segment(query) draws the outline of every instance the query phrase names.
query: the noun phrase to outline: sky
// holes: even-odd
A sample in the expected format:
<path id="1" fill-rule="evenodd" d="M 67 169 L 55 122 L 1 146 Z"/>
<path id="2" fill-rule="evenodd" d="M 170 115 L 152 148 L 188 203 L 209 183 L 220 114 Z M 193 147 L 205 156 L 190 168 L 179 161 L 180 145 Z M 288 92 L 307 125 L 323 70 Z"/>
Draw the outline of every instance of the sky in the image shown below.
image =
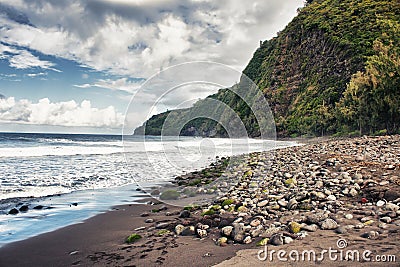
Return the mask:
<path id="1" fill-rule="evenodd" d="M 173 66 L 190 62 L 214 62 L 236 71 L 237 75 L 227 76 L 224 83 L 233 85 L 259 45 L 260 40 L 272 39 L 296 14 L 296 10 L 304 4 L 302 0 L 251 0 L 247 1 L 239 0 L 86 0 L 0 0 L 0 132 L 114 133 L 120 134 L 126 120 L 125 114 L 128 109 L 135 115 L 130 120 L 130 129 L 140 125 L 151 115 L 181 106 L 183 102 L 192 105 L 195 100 L 216 92 L 221 84 L 195 87 L 181 86 L 179 91 L 170 90 L 168 94 L 151 88 L 149 80 L 154 79 Z M 183 74 L 182 68 L 177 68 L 169 72 L 169 79 Z M 165 95 L 162 104 L 156 107 L 147 99 L 158 99 Z M 146 94 L 138 93 L 146 83 Z M 189 65 L 191 71 L 196 71 L 196 64 Z M 213 67 L 202 70 L 212 73 Z M 141 102 L 144 96 L 150 96 Z"/>

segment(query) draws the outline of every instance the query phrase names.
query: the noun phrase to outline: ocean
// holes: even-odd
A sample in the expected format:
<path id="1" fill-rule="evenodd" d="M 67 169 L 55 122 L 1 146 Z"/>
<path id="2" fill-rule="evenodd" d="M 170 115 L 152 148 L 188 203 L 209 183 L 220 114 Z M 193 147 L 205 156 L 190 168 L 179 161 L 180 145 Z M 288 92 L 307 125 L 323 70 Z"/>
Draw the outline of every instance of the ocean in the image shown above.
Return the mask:
<path id="1" fill-rule="evenodd" d="M 167 183 L 179 175 L 206 167 L 218 157 L 236 155 L 257 151 L 270 150 L 279 147 L 296 145 L 296 142 L 277 142 L 273 140 L 200 138 L 188 137 L 171 137 L 103 135 L 71 134 L 9 133 L 0 133 L 0 246 L 12 242 L 57 229 L 67 225 L 80 222 L 94 215 L 108 210 L 115 205 L 133 203 L 149 195 L 138 188 L 149 188 L 154 185 Z M 8 215 L 9 210 L 26 204 L 29 208 L 29 212 L 20 212 L 15 215 Z M 41 209 L 33 209 L 40 206 L 45 207 Z"/>

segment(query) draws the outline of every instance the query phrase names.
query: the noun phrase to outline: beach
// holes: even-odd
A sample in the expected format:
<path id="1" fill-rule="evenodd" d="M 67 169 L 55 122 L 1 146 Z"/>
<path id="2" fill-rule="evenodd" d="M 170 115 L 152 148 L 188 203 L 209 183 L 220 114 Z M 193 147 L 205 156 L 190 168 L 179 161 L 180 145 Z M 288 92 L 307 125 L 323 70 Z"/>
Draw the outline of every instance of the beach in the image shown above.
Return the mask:
<path id="1" fill-rule="evenodd" d="M 279 149 L 273 152 L 260 152 L 243 155 L 239 163 L 226 172 L 227 178 L 237 177 L 233 184 L 227 184 L 227 180 L 220 181 L 217 198 L 201 206 L 171 206 L 153 198 L 144 200 L 143 204 L 130 204 L 115 207 L 111 210 L 80 223 L 24 240 L 12 243 L 0 248 L 0 266 L 227 266 L 362 266 L 399 266 L 400 216 L 399 206 L 400 202 L 400 136 L 386 136 L 382 137 L 366 137 L 347 139 L 332 139 L 310 142 L 306 145 Z M 178 177 L 174 180 L 182 187 L 200 178 L 198 172 Z M 304 251 L 314 250 L 317 256 L 315 260 L 294 259 Z M 272 250 L 286 252 L 286 256 L 279 260 L 276 256 L 262 258 Z M 329 249 L 336 250 L 334 259 L 320 253 Z M 133 234 L 137 237 L 128 242 L 127 238 Z M 291 251 L 295 251 L 291 258 L 287 255 Z M 201 187 L 201 182 L 195 185 Z"/>

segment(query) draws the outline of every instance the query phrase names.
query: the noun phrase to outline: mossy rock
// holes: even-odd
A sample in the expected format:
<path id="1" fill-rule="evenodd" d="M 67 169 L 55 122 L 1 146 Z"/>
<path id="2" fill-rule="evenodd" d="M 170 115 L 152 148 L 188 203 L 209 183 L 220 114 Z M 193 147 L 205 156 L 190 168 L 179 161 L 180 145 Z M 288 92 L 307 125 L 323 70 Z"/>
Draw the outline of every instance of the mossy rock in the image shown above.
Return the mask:
<path id="1" fill-rule="evenodd" d="M 180 194 L 178 191 L 174 190 L 167 190 L 163 192 L 162 192 L 160 196 L 160 199 L 163 200 L 177 200 L 179 198 Z"/>
<path id="2" fill-rule="evenodd" d="M 265 238 L 261 239 L 258 243 L 257 241 L 256 246 L 263 246 L 268 244 L 269 238 Z"/>
<path id="3" fill-rule="evenodd" d="M 289 228 L 290 232 L 295 234 L 299 233 L 301 229 L 301 225 L 299 223 L 295 222 L 290 222 L 289 224 Z"/>
<path id="4" fill-rule="evenodd" d="M 201 183 L 202 181 L 202 180 L 198 178 L 199 179 L 194 179 L 189 182 L 188 185 L 191 186 L 195 186 Z"/>
<path id="5" fill-rule="evenodd" d="M 170 231 L 166 229 L 163 229 L 157 232 L 158 237 L 159 236 L 161 236 L 171 233 Z"/>
<path id="6" fill-rule="evenodd" d="M 192 211 L 196 210 L 200 208 L 199 205 L 187 205 L 189 206 L 185 206 L 184 209 L 185 210 Z"/>
<path id="7" fill-rule="evenodd" d="M 297 180 L 293 178 L 288 178 L 290 179 L 285 180 L 285 185 L 289 187 L 292 187 L 297 185 Z"/>
<path id="8" fill-rule="evenodd" d="M 237 211 L 240 212 L 247 212 L 248 210 L 245 206 L 241 206 L 239 207 L 238 207 Z"/>
<path id="9" fill-rule="evenodd" d="M 230 199 L 227 199 L 223 201 L 221 205 L 223 207 L 227 205 L 229 206 L 230 205 L 234 203 L 234 200 Z"/>
<path id="10" fill-rule="evenodd" d="M 222 207 L 219 205 L 213 205 L 211 208 L 216 211 L 221 209 Z"/>
<path id="11" fill-rule="evenodd" d="M 207 210 L 203 212 L 202 212 L 201 216 L 210 215 L 214 215 L 215 213 L 216 212 L 212 209 L 208 209 L 210 210 Z"/>
<path id="12" fill-rule="evenodd" d="M 127 244 L 132 243 L 133 243 L 142 238 L 142 236 L 138 234 L 131 234 L 128 238 L 127 236 L 126 243 L 129 243 Z"/>

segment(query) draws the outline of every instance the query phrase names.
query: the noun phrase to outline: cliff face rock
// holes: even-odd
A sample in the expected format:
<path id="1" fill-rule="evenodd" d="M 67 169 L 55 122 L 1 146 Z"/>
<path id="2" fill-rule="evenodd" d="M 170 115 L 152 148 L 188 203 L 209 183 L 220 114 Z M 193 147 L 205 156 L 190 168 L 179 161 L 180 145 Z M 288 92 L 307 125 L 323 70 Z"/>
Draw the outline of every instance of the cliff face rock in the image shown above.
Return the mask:
<path id="1" fill-rule="evenodd" d="M 253 81 L 262 91 L 270 106 L 275 119 L 277 131 L 279 136 L 320 135 L 340 133 L 349 133 L 357 130 L 361 134 L 379 131 L 390 132 L 399 132 L 400 103 L 390 99 L 400 99 L 399 57 L 400 37 L 400 1 L 364 0 L 317 0 L 307 2 L 306 6 L 300 10 L 298 15 L 273 39 L 263 42 L 256 51 L 243 73 Z M 218 93 L 210 97 L 225 103 L 237 112 L 244 124 L 250 136 L 259 136 L 259 128 L 252 112 L 247 105 L 227 89 L 221 89 Z M 225 136 L 217 123 L 200 118 L 196 123 L 189 124 L 182 130 L 182 134 L 188 134 Z M 163 114 L 159 114 L 148 121 L 153 127 L 155 122 L 162 123 Z M 188 112 L 186 109 L 174 112 Z M 242 86 L 242 82 L 235 86 Z"/>

